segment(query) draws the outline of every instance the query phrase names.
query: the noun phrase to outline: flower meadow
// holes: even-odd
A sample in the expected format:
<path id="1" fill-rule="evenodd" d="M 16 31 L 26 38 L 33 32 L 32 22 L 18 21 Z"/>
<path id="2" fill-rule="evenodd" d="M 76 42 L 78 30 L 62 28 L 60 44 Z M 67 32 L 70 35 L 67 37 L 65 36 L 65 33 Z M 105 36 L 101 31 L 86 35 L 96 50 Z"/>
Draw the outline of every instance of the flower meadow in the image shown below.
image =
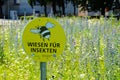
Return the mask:
<path id="1" fill-rule="evenodd" d="M 53 61 L 51 62 L 47 62 L 47 80 L 120 80 L 120 22 L 113 18 L 105 19 L 107 18 L 94 19 L 90 19 L 86 17 L 82 18 L 78 17 L 74 17 L 68 18 L 70 17 L 65 17 L 63 18 L 55 18 L 62 26 L 65 32 L 67 41 L 63 53 Z M 25 26 L 32 19 L 28 20 L 24 19 L 25 20 L 10 20 L 2 19 L 4 20 L 0 20 L 0 80 L 40 80 L 40 62 L 35 61 L 25 53 L 22 47 L 22 33 Z"/>

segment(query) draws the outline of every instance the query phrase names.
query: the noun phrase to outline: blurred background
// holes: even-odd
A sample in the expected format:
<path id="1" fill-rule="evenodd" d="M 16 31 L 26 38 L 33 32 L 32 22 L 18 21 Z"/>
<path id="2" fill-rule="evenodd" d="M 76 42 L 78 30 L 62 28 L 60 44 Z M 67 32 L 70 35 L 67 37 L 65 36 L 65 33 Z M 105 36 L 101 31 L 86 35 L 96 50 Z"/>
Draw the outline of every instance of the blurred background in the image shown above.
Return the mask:
<path id="1" fill-rule="evenodd" d="M 5 16 L 7 18 L 16 18 L 17 16 L 19 17 L 25 15 L 30 16 L 34 14 L 34 15 L 41 16 L 102 16 L 100 15 L 105 16 L 112 16 L 110 15 L 118 16 L 120 13 L 120 0 L 101 0 L 103 1 L 99 0 L 0 0 L 0 18 L 3 18 Z"/>

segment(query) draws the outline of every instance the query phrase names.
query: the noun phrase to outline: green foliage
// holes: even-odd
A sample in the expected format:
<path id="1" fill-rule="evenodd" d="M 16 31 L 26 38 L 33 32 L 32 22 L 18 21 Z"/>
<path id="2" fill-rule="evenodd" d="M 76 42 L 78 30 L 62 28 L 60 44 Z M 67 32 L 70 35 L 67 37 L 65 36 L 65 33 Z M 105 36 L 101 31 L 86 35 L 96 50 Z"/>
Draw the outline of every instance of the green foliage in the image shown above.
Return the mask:
<path id="1" fill-rule="evenodd" d="M 0 41 L 0 65 L 3 64 L 4 64 L 4 57 L 5 57 L 2 44 Z"/>
<path id="2" fill-rule="evenodd" d="M 20 18 L 21 20 L 28 19 L 26 20 L 34 19 L 34 16 L 21 16 Z"/>
<path id="3" fill-rule="evenodd" d="M 36 0 L 28 0 L 28 2 L 32 8 L 34 8 L 32 7 L 36 4 Z"/>
<path id="4" fill-rule="evenodd" d="M 0 35 L 0 65 L 4 64 L 4 57 L 5 57 L 3 48 L 2 37 L 2 32 Z M 0 24 L 0 31 L 2 31 L 2 26 Z"/>
<path id="5" fill-rule="evenodd" d="M 66 46 L 64 52 L 57 58 L 52 62 L 47 62 L 47 79 L 50 80 L 119 80 L 120 78 L 120 59 L 119 61 L 120 53 L 120 38 L 119 40 L 120 32 L 120 23 L 115 21 L 117 20 L 112 18 L 108 19 L 100 18 L 99 20 L 97 19 L 91 19 L 74 17 L 70 18 L 68 17 L 64 17 L 66 18 L 56 18 L 56 20 L 60 22 L 64 29 L 66 34 L 67 40 Z M 0 38 L 1 42 L 3 38 L 4 42 L 4 44 L 3 48 L 1 47 L 0 47 L 3 51 L 5 56 L 4 59 L 5 63 L 2 65 L 0 65 L 0 80 L 39 80 L 40 76 L 40 72 L 39 67 L 40 67 L 39 62 L 34 61 L 31 57 L 28 57 L 27 53 L 24 52 L 22 47 L 21 38 L 21 34 L 24 27 L 22 26 L 26 25 L 26 20 L 22 21 L 16 21 L 12 23 L 11 22 L 5 23 L 8 24 L 4 26 L 4 34 L 2 33 L 5 37 L 0 36 Z"/>

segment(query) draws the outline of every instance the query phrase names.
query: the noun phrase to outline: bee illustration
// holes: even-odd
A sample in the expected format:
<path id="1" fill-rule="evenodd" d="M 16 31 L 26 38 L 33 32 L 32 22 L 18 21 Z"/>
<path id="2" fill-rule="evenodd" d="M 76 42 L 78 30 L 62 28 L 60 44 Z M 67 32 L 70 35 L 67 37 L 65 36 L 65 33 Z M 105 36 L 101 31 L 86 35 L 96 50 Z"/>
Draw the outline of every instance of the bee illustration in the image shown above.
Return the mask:
<path id="1" fill-rule="evenodd" d="M 51 35 L 49 28 L 53 28 L 55 25 L 49 22 L 47 22 L 45 26 L 36 27 L 38 28 L 36 29 L 32 29 L 29 31 L 35 34 L 40 34 L 40 39 L 42 36 L 44 42 L 44 39 L 48 39 L 48 41 Z"/>

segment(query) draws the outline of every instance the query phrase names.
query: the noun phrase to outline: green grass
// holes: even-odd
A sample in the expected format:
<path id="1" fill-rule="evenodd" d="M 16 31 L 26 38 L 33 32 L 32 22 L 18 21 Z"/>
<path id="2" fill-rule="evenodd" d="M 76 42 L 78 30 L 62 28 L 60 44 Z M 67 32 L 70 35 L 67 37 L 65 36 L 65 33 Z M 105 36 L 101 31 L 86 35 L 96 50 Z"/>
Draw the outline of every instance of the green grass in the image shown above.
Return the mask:
<path id="1" fill-rule="evenodd" d="M 60 23 L 63 27 L 64 28 L 67 39 L 67 41 L 65 49 L 63 53 L 57 58 L 52 62 L 47 62 L 47 79 L 50 80 L 120 80 L 120 59 L 119 61 L 120 53 L 120 23 L 115 21 L 114 19 L 110 19 L 106 20 L 104 18 L 100 18 L 100 20 L 96 19 L 76 18 L 78 17 L 66 18 L 56 18 L 56 20 L 60 22 Z M 39 80 L 40 78 L 39 62 L 36 62 L 29 57 L 27 55 L 23 50 L 22 48 L 21 35 L 23 28 L 23 27 L 26 23 L 18 21 L 18 22 L 8 26 L 4 26 L 4 31 L 1 26 L 0 29 L 0 45 L 1 43 L 0 50 L 0 80 Z"/>

